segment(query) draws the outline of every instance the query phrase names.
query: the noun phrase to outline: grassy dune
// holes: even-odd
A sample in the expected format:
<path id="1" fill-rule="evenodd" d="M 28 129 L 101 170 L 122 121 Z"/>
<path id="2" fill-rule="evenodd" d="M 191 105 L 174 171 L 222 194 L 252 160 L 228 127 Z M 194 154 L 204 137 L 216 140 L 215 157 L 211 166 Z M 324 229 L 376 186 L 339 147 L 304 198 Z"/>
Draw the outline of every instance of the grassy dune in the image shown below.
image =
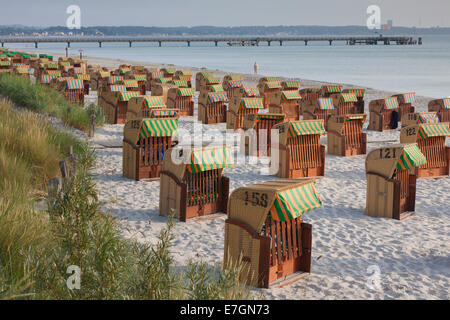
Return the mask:
<path id="1" fill-rule="evenodd" d="M 169 218 L 166 230 L 162 230 L 157 245 L 150 246 L 123 239 L 117 224 L 112 217 L 101 214 L 95 183 L 89 171 L 95 160 L 94 155 L 85 142 L 78 140 L 71 135 L 56 130 L 33 113 L 18 113 L 12 109 L 12 103 L 6 100 L 0 100 L 0 189 L 0 299 L 244 299 L 249 297 L 248 291 L 238 280 L 242 270 L 240 264 L 230 271 L 212 270 L 200 262 L 192 262 L 181 272 L 177 272 L 170 254 L 173 238 L 174 221 Z M 59 116 L 61 112 L 52 101 L 43 99 L 40 94 L 47 91 L 23 80 L 1 77 L 0 92 L 5 93 L 20 105 L 34 106 L 33 110 Z M 47 181 L 58 174 L 58 162 L 66 157 L 69 144 L 73 146 L 74 153 L 78 155 L 77 170 L 75 176 L 64 184 L 65 193 L 51 199 L 46 199 Z M 81 268 L 81 288 L 70 290 L 66 282 L 69 276 L 67 269 L 71 264 Z M 20 91 L 31 88 L 22 98 Z M 46 205 L 36 205 L 40 201 Z M 20 90 L 16 89 L 13 84 L 19 86 Z M 71 118 L 64 121 L 70 124 Z"/>

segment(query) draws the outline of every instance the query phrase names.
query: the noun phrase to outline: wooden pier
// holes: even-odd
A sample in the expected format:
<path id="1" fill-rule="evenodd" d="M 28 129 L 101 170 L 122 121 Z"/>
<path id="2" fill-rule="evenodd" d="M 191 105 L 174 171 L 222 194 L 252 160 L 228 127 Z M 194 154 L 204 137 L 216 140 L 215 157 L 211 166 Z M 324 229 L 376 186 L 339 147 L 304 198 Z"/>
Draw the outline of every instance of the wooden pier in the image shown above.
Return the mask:
<path id="1" fill-rule="evenodd" d="M 348 36 L 330 37 L 255 37 L 180 37 L 129 37 L 109 36 L 93 37 L 87 36 L 79 37 L 75 36 L 67 37 L 56 36 L 38 37 L 29 37 L 25 36 L 19 37 L 0 37 L 0 43 L 3 48 L 5 44 L 22 43 L 33 43 L 37 49 L 40 43 L 66 43 L 69 48 L 72 43 L 98 43 L 99 47 L 104 43 L 128 43 L 131 48 L 133 43 L 156 43 L 161 47 L 163 43 L 186 43 L 188 47 L 193 42 L 199 42 L 204 43 L 208 42 L 213 43 L 216 47 L 220 43 L 225 43 L 230 46 L 258 46 L 265 43 L 269 46 L 273 43 L 279 43 L 280 46 L 287 42 L 299 42 L 307 45 L 311 42 L 327 42 L 330 46 L 335 42 L 342 42 L 348 45 L 389 45 L 393 44 L 400 45 L 413 45 L 422 44 L 422 38 L 415 39 L 407 36 L 381 36 L 366 36 L 352 37 Z"/>

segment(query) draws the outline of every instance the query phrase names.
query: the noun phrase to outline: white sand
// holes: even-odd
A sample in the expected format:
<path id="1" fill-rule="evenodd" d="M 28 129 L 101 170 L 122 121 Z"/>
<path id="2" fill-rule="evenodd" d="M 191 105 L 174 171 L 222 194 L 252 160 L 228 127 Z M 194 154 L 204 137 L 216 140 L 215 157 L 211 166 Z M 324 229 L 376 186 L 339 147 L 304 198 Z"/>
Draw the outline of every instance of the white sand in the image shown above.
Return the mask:
<path id="1" fill-rule="evenodd" d="M 365 156 L 339 157 L 326 154 L 325 177 L 317 181 L 316 187 L 324 206 L 304 215 L 304 220 L 313 225 L 312 268 L 310 277 L 281 288 L 255 291 L 270 299 L 449 299 L 450 277 L 450 219 L 448 207 L 450 203 L 450 178 L 430 179 L 419 179 L 417 185 L 416 214 L 403 221 L 364 216 L 366 192 L 366 182 L 364 164 Z M 160 230 L 165 227 L 166 218 L 158 216 L 159 196 L 159 182 L 139 182 L 122 177 L 122 149 L 96 149 L 98 158 L 94 173 L 97 180 L 101 200 L 105 202 L 103 209 L 118 219 L 124 236 L 148 243 L 155 243 Z M 172 251 L 176 264 L 181 267 L 186 266 L 188 259 L 201 259 L 211 265 L 221 264 L 223 257 L 225 216 L 214 219 L 176 224 L 176 237 Z M 260 169 L 268 167 L 266 163 L 238 165 L 223 172 L 232 180 L 229 190 L 276 178 L 260 174 Z M 106 125 L 97 129 L 93 142 L 122 141 L 123 125 Z M 387 144 L 382 141 L 399 140 L 399 131 L 384 133 L 368 131 L 368 150 Z M 368 266 L 379 266 L 380 289 L 369 288 L 366 284 L 369 279 Z M 366 97 L 366 114 L 369 100 L 388 96 L 393 93 L 368 89 Z M 126 61 L 112 60 L 88 57 L 89 63 L 116 66 Z M 189 130 L 193 134 L 193 117 L 181 117 L 179 127 Z M 419 111 L 426 111 L 428 98 L 418 97 L 416 105 Z M 246 86 L 255 87 L 257 76 L 245 75 Z M 215 128 L 225 132 L 225 124 L 202 126 L 203 130 Z M 302 87 L 317 86 L 318 82 L 303 80 Z M 92 102 L 96 97 L 96 93 L 91 93 Z M 326 145 L 326 137 L 322 137 L 322 143 Z M 237 160 L 241 161 L 245 158 L 241 154 Z M 220 76 L 226 73 L 214 71 Z"/>

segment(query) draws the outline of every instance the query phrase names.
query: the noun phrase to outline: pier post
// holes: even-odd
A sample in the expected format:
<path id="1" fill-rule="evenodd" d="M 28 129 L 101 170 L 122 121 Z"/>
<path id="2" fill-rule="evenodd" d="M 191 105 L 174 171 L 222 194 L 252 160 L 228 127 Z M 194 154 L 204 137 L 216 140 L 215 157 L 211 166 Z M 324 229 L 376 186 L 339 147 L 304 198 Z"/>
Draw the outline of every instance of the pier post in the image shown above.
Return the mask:
<path id="1" fill-rule="evenodd" d="M 332 44 L 332 40 L 329 40 L 329 44 L 331 47 Z"/>
<path id="2" fill-rule="evenodd" d="M 217 48 L 218 45 L 218 41 L 215 41 L 215 45 Z"/>
<path id="3" fill-rule="evenodd" d="M 305 40 L 304 42 L 306 47 L 308 45 L 308 41 Z"/>
<path id="4" fill-rule="evenodd" d="M 69 49 L 70 47 L 70 42 L 67 42 L 67 45 Z"/>
<path id="5" fill-rule="evenodd" d="M 102 42 L 99 42 L 99 48 L 103 47 L 102 46 Z"/>
<path id="6" fill-rule="evenodd" d="M 271 46 L 271 41 L 268 41 L 268 46 Z"/>
<path id="7" fill-rule="evenodd" d="M 35 42 L 35 47 L 37 50 L 38 46 L 38 42 Z M 3 45 L 2 44 L 2 46 L 3 46 Z"/>
<path id="8" fill-rule="evenodd" d="M 189 48 L 190 46 L 190 41 L 187 41 L 187 44 Z"/>
<path id="9" fill-rule="evenodd" d="M 131 49 L 132 45 L 132 41 L 129 41 L 129 46 Z"/>
<path id="10" fill-rule="evenodd" d="M 157 41 L 159 42 L 159 47 L 161 47 L 162 46 L 162 42 L 161 41 Z"/>
<path id="11" fill-rule="evenodd" d="M 283 45 L 283 41 L 279 41 L 281 47 Z"/>

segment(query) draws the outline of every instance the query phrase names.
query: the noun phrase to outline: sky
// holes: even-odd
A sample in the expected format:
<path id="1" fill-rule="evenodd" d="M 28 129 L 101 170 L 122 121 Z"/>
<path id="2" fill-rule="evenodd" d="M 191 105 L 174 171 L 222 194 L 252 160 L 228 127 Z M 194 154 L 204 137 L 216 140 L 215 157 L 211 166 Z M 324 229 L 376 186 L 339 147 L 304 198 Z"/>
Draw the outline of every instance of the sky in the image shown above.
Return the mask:
<path id="1" fill-rule="evenodd" d="M 450 27 L 450 20 L 448 16 L 450 9 L 450 0 L 24 0 L 20 1 L 0 0 L 0 25 L 20 24 L 30 26 L 46 26 L 65 25 L 69 15 L 65 12 L 69 5 L 78 5 L 81 10 L 81 22 L 83 27 L 104 25 L 113 26 L 123 25 L 144 26 L 197 26 L 201 25 L 226 26 L 279 25 L 321 25 L 332 26 L 355 25 L 366 25 L 367 16 L 366 12 L 368 5 L 378 5 L 381 10 L 381 20 L 384 24 L 388 19 L 392 19 L 395 26 L 407 26 L 426 27 L 433 26 Z"/>

